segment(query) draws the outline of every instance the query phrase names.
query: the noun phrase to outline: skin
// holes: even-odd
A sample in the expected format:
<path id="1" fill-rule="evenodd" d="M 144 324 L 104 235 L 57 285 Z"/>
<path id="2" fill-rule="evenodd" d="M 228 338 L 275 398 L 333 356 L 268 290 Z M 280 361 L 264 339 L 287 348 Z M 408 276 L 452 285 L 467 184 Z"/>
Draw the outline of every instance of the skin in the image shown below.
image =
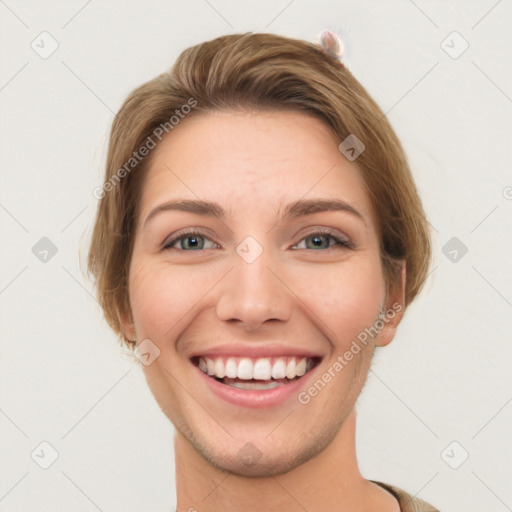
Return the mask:
<path id="1" fill-rule="evenodd" d="M 359 333 L 376 322 L 380 305 L 404 304 L 405 266 L 401 285 L 392 296 L 387 296 L 379 254 L 379 235 L 370 200 L 356 163 L 348 161 L 337 148 L 339 142 L 326 125 L 314 117 L 299 112 L 230 112 L 202 114 L 183 120 L 154 151 L 143 188 L 129 275 L 131 318 L 122 317 L 124 333 L 128 339 L 150 339 L 161 352 L 154 362 L 142 368 L 149 386 L 163 412 L 176 427 L 175 445 L 178 512 L 194 509 L 201 512 L 325 510 L 391 512 L 400 510 L 395 497 L 363 477 L 359 471 L 355 447 L 356 414 L 354 407 L 366 379 L 375 347 L 389 344 L 404 312 L 396 314 L 308 405 L 300 405 L 295 396 L 279 406 L 253 410 L 217 398 L 198 377 L 197 368 L 189 361 L 192 354 L 227 343 L 260 344 L 277 343 L 321 353 L 322 361 L 314 370 L 318 379 L 346 351 Z M 299 198 L 342 198 L 361 213 L 363 220 L 345 211 L 323 211 L 285 221 L 278 219 L 278 207 Z M 217 201 L 229 213 L 223 220 L 187 212 L 163 211 L 145 223 L 148 214 L 158 205 L 177 198 Z M 249 235 L 261 245 L 263 253 L 250 264 L 238 255 L 235 248 Z M 190 249 L 191 236 L 165 250 L 162 245 L 185 228 L 197 228 L 205 238 L 199 238 L 200 249 Z M 331 228 L 334 236 L 348 238 L 355 247 L 338 246 L 325 234 L 318 249 L 313 242 L 318 228 Z M 237 453 L 249 441 L 262 453 L 256 465 L 243 465 Z"/>

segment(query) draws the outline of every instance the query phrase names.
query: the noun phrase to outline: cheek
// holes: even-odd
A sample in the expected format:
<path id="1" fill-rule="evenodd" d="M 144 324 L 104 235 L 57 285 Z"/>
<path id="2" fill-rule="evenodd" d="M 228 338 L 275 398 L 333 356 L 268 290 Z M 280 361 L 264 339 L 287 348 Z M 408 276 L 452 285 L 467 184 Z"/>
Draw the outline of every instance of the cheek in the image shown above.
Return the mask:
<path id="1" fill-rule="evenodd" d="M 302 297 L 308 297 L 308 305 L 326 328 L 325 334 L 331 339 L 336 340 L 341 344 L 348 344 L 363 330 L 376 320 L 381 302 L 384 298 L 385 288 L 379 258 L 371 256 L 367 258 L 354 259 L 350 263 L 330 266 L 322 270 L 312 269 L 310 275 L 303 275 L 304 281 L 311 284 L 302 290 Z"/>
<path id="2" fill-rule="evenodd" d="M 282 270 L 295 295 L 300 298 L 312 314 L 312 321 L 324 327 L 327 338 L 350 343 L 351 339 L 375 320 L 380 303 L 384 296 L 384 284 L 378 255 L 369 252 L 336 264 L 316 264 L 302 265 Z M 178 334 L 183 326 L 187 324 L 187 314 L 192 313 L 195 307 L 199 307 L 204 294 L 217 280 L 216 273 L 209 267 L 191 269 L 185 266 L 170 266 L 164 262 L 149 262 L 142 258 L 133 260 L 130 270 L 130 301 L 139 339 L 148 338 L 154 341 L 173 335 L 173 328 Z"/>
<path id="3" fill-rule="evenodd" d="M 210 296 L 207 292 L 212 289 L 226 271 L 225 269 L 213 269 L 208 265 L 200 265 L 193 267 L 185 265 L 173 265 L 165 261 L 156 261 L 142 256 L 138 259 L 134 259 L 130 272 L 130 301 L 139 339 L 148 338 L 162 346 L 169 337 L 176 338 L 186 328 L 192 317 L 209 304 Z"/>
<path id="4" fill-rule="evenodd" d="M 171 333 L 173 328 L 185 317 L 187 312 L 193 308 L 194 288 L 185 274 L 174 269 L 164 268 L 154 263 L 143 265 L 134 264 L 130 279 L 130 301 L 139 338 L 150 338 L 156 342 L 161 337 Z"/>

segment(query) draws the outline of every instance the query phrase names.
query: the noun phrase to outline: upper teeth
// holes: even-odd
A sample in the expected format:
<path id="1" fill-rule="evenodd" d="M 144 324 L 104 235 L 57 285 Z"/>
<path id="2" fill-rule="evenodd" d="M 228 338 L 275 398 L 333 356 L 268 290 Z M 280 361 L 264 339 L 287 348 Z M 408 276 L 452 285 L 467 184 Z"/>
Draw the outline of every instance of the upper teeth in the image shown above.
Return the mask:
<path id="1" fill-rule="evenodd" d="M 311 358 L 288 357 L 266 358 L 238 358 L 232 357 L 224 358 L 220 357 L 216 358 L 199 357 L 199 366 L 201 370 L 211 376 L 222 378 L 226 377 L 231 378 L 237 378 L 246 380 L 255 379 L 259 380 L 280 379 L 286 378 L 291 379 L 305 374 L 314 364 Z"/>

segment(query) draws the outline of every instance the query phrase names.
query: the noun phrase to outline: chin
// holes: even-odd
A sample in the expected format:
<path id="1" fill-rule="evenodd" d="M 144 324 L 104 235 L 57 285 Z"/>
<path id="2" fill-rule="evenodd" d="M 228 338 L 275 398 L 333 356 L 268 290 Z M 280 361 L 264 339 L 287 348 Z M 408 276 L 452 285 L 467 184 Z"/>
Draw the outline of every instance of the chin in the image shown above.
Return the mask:
<path id="1" fill-rule="evenodd" d="M 221 450 L 218 442 L 207 447 L 194 438 L 189 440 L 198 454 L 210 464 L 220 470 L 244 477 L 252 478 L 273 477 L 287 473 L 316 457 L 332 442 L 339 430 L 339 425 L 333 425 L 328 429 L 324 428 L 323 432 L 316 435 L 300 435 L 293 439 L 285 434 L 277 447 L 275 440 L 270 440 L 264 436 L 255 436 L 253 441 L 232 441 Z M 303 441 L 307 439 L 307 444 Z"/>

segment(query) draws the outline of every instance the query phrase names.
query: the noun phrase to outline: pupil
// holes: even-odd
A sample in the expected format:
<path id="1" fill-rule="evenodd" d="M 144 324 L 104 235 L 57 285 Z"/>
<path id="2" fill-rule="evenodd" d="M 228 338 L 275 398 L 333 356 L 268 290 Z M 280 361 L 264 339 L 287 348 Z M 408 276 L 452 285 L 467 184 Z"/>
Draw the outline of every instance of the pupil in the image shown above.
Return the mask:
<path id="1" fill-rule="evenodd" d="M 322 246 L 322 241 L 323 235 L 316 235 L 312 238 L 313 242 L 313 245 L 316 247 Z"/>
<path id="2" fill-rule="evenodd" d="M 188 243 L 188 247 L 189 246 L 192 248 L 197 248 L 198 244 L 198 238 L 195 236 L 189 236 L 185 239 L 188 241 L 192 241 L 192 243 Z"/>

